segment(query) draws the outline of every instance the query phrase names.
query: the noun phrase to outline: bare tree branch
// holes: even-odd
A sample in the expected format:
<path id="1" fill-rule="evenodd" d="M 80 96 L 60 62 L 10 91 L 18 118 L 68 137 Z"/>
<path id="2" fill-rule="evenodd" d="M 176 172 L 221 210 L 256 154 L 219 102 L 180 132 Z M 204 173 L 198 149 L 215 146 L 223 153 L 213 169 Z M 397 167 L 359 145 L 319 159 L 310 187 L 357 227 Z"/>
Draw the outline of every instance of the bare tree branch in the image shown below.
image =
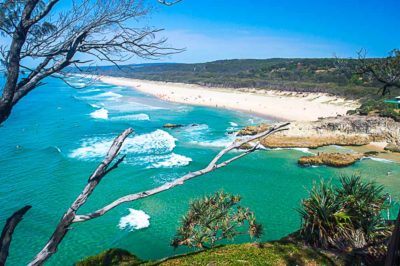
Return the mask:
<path id="1" fill-rule="evenodd" d="M 89 178 L 87 184 L 79 196 L 75 200 L 63 216 L 60 221 L 51 237 L 43 249 L 38 253 L 34 259 L 29 265 L 41 265 L 56 252 L 59 245 L 70 228 L 71 223 L 72 224 L 77 212 L 81 206 L 85 204 L 88 198 L 105 175 L 118 166 L 123 159 L 118 160 L 113 166 L 109 167 L 113 161 L 118 155 L 125 140 L 133 131 L 131 128 L 128 128 L 117 137 L 112 144 L 105 158 L 95 170 Z"/>
<path id="2" fill-rule="evenodd" d="M 158 0 L 158 2 L 162 4 L 167 6 L 171 6 L 182 1 L 182 0 L 169 1 L 165 0 Z"/>
<path id="3" fill-rule="evenodd" d="M 245 156 L 253 152 L 258 147 L 258 143 L 251 149 L 239 155 L 225 161 L 218 163 L 219 160 L 226 154 L 232 150 L 240 148 L 242 145 L 261 138 L 264 138 L 270 135 L 283 130 L 287 130 L 286 126 L 290 123 L 284 123 L 271 127 L 269 130 L 233 143 L 224 149 L 220 151 L 206 167 L 200 170 L 193 172 L 187 174 L 173 181 L 152 189 L 145 191 L 137 193 L 124 196 L 118 199 L 104 207 L 92 213 L 83 215 L 77 215 L 73 222 L 81 222 L 96 218 L 103 215 L 112 209 L 126 202 L 130 202 L 156 194 L 170 189 L 176 186 L 183 185 L 185 181 L 189 180 L 213 171 L 219 168 L 226 166 L 232 162 Z"/>
<path id="4" fill-rule="evenodd" d="M 6 13 L 2 12 L 8 22 L 6 26 L 0 25 L 0 31 L 5 32 L 11 40 L 8 49 L 1 46 L 0 53 L 6 67 L 6 82 L 0 100 L 0 123 L 4 122 L 9 116 L 14 106 L 25 96 L 43 82 L 42 80 L 57 73 L 58 74 L 67 67 L 81 65 L 85 62 L 75 58 L 79 55 L 85 55 L 92 59 L 96 59 L 118 65 L 134 57 L 149 59 L 156 59 L 162 56 L 184 51 L 180 49 L 166 48 L 166 39 L 157 39 L 155 35 L 162 30 L 148 27 L 134 28 L 132 23 L 147 15 L 150 10 L 143 0 L 88 0 L 72 1 L 72 7 L 66 12 L 58 11 L 54 8 L 60 0 L 50 0 L 45 5 L 39 0 L 14 1 L 6 0 L 11 8 Z M 33 59 L 37 64 L 27 76 L 19 79 L 22 61 L 27 59 Z M 166 6 L 173 3 L 165 1 Z"/>
<path id="5" fill-rule="evenodd" d="M 11 217 L 8 218 L 2 232 L 0 239 L 0 265 L 5 265 L 6 260 L 8 256 L 9 247 L 12 239 L 12 236 L 16 227 L 22 219 L 23 217 L 26 213 L 31 207 L 32 206 L 27 205 L 14 213 Z"/>
<path id="6" fill-rule="evenodd" d="M 272 127 L 266 131 L 242 140 L 234 142 L 229 146 L 218 153 L 206 168 L 200 170 L 195 172 L 189 173 L 174 181 L 153 189 L 147 191 L 125 196 L 119 199 L 99 210 L 93 213 L 84 215 L 77 215 L 76 213 L 82 205 L 84 205 L 91 194 L 102 179 L 107 174 L 118 167 L 123 160 L 124 156 L 118 160 L 112 165 L 111 164 L 118 155 L 124 141 L 133 130 L 129 129 L 125 130 L 122 134 L 115 139 L 102 163 L 98 167 L 89 178 L 88 183 L 82 192 L 68 209 L 57 226 L 52 236 L 45 246 L 37 255 L 29 265 L 41 265 L 53 254 L 57 251 L 57 248 L 73 223 L 86 221 L 100 216 L 119 205 L 123 203 L 132 201 L 150 196 L 161 192 L 182 184 L 186 181 L 198 176 L 200 176 L 225 166 L 234 161 L 256 150 L 258 143 L 251 149 L 239 155 L 225 161 L 218 163 L 221 158 L 230 151 L 240 148 L 243 144 L 266 137 L 277 132 L 288 129 L 285 127 L 290 123 L 284 123 Z"/>

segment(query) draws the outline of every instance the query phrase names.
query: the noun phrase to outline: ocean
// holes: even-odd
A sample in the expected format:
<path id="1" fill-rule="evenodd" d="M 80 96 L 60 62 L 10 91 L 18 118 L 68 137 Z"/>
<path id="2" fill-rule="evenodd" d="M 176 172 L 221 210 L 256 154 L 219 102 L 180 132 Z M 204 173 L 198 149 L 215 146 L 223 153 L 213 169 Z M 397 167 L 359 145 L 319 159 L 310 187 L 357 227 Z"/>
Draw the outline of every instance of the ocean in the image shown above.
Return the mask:
<path id="1" fill-rule="evenodd" d="M 184 174 L 204 167 L 218 151 L 235 139 L 233 132 L 244 126 L 273 121 L 240 112 L 163 102 L 155 98 L 125 87 L 114 86 L 95 81 L 84 87 L 88 80 L 77 77 L 70 80 L 78 89 L 70 87 L 57 78 L 48 79 L 45 85 L 35 90 L 17 105 L 9 119 L 0 128 L 0 226 L 17 209 L 28 204 L 33 206 L 16 230 L 11 247 L 8 265 L 26 265 L 45 244 L 52 233 L 58 221 L 85 185 L 89 176 L 104 156 L 113 139 L 126 128 L 131 127 L 136 131 L 127 140 L 122 151 L 127 157 L 123 164 L 103 179 L 79 214 L 93 211 L 124 195 L 155 187 L 175 179 Z M 277 149 L 258 151 L 217 171 L 190 181 L 181 186 L 151 197 L 119 206 L 103 216 L 90 221 L 74 225 L 61 244 L 58 251 L 49 261 L 48 265 L 69 265 L 83 258 L 113 247 L 126 249 L 143 259 L 156 259 L 189 251 L 184 248 L 173 249 L 170 244 L 182 215 L 187 211 L 189 201 L 221 190 L 242 196 L 241 204 L 252 209 L 266 230 L 261 240 L 274 240 L 283 237 L 299 228 L 300 220 L 296 210 L 314 183 L 322 179 L 337 183 L 339 175 L 359 173 L 367 180 L 373 180 L 383 185 L 396 202 L 400 195 L 400 164 L 391 161 L 364 159 L 352 166 L 341 169 L 325 167 L 298 167 L 297 162 L 298 157 L 317 151 L 305 149 Z M 161 126 L 167 123 L 182 124 L 181 128 L 165 129 Z M 240 237 L 235 242 L 251 241 L 246 237 Z M 388 216 L 395 217 L 394 210 Z"/>

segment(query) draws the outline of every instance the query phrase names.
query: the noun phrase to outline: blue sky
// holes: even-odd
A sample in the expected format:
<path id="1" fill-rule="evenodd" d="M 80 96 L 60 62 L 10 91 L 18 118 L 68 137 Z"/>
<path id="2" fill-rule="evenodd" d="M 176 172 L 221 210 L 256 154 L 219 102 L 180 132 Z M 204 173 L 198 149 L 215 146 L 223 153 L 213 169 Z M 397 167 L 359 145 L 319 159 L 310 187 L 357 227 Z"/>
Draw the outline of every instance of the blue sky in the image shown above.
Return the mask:
<path id="1" fill-rule="evenodd" d="M 220 59 L 241 58 L 302 57 L 331 57 L 335 55 L 342 57 L 355 57 L 357 50 L 362 48 L 368 50 L 368 56 L 385 56 L 391 49 L 400 48 L 400 0 L 377 0 L 317 1 L 313 0 L 307 1 L 285 0 L 278 1 L 262 0 L 241 1 L 237 0 L 185 0 L 173 6 L 169 7 L 155 5 L 155 9 L 145 22 L 150 25 L 166 29 L 161 35 L 169 38 L 169 44 L 175 47 L 186 47 L 186 52 L 162 59 L 162 61 L 181 62 L 202 62 Z"/>

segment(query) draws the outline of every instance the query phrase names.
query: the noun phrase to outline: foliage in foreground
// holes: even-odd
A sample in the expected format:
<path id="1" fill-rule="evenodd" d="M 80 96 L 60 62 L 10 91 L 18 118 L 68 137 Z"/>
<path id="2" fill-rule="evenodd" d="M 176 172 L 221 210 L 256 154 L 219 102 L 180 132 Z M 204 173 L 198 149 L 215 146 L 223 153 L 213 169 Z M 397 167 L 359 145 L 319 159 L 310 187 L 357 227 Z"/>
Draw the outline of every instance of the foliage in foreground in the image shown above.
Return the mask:
<path id="1" fill-rule="evenodd" d="M 176 248 L 183 245 L 199 248 L 206 248 L 214 246 L 217 241 L 225 239 L 231 240 L 238 235 L 244 234 L 248 234 L 252 237 L 260 237 L 262 233 L 262 226 L 256 222 L 255 215 L 247 208 L 242 207 L 238 205 L 241 199 L 239 196 L 230 195 L 223 192 L 218 192 L 213 195 L 192 202 L 188 212 L 182 219 L 182 225 L 178 229 L 176 235 L 171 244 Z M 248 228 L 246 233 L 242 228 L 247 222 Z"/>
<path id="2" fill-rule="evenodd" d="M 86 266 L 97 265 L 101 266 L 116 265 L 275 265 L 343 265 L 343 261 L 331 254 L 325 254 L 311 248 L 292 243 L 274 242 L 256 245 L 252 244 L 240 244 L 228 245 L 198 252 L 178 256 L 169 258 L 159 261 L 138 263 L 136 259 L 119 261 L 121 263 L 113 264 L 103 264 L 104 260 L 103 257 L 108 253 L 104 252 L 96 256 L 89 257 L 76 264 L 79 266 Z M 124 255 L 128 251 L 123 251 Z"/>
<path id="3" fill-rule="evenodd" d="M 104 251 L 97 255 L 92 256 L 88 257 L 81 261 L 75 264 L 78 266 L 115 266 L 123 264 L 130 265 L 139 265 L 144 262 L 126 250 L 115 248 Z"/>
<path id="4" fill-rule="evenodd" d="M 302 219 L 302 223 L 300 233 L 301 238 L 311 245 L 315 247 L 327 249 L 334 249 L 355 255 L 362 255 L 368 259 L 378 259 L 384 256 L 386 247 L 383 243 L 390 234 L 390 229 L 386 224 L 382 216 L 382 212 L 389 207 L 387 200 L 387 196 L 383 192 L 383 187 L 379 186 L 374 183 L 370 182 L 363 183 L 360 176 L 340 177 L 340 186 L 334 188 L 330 182 L 323 182 L 318 186 L 314 185 L 311 191 L 308 199 L 303 200 L 302 205 L 299 211 Z"/>
<path id="5" fill-rule="evenodd" d="M 348 111 L 348 114 L 357 114 L 366 116 L 367 115 L 378 115 L 382 117 L 388 117 L 393 119 L 398 122 L 400 122 L 400 113 L 396 106 L 392 104 L 386 103 L 385 104 L 384 99 L 380 99 L 376 100 L 375 99 L 372 99 L 365 101 L 360 107 L 355 110 Z"/>

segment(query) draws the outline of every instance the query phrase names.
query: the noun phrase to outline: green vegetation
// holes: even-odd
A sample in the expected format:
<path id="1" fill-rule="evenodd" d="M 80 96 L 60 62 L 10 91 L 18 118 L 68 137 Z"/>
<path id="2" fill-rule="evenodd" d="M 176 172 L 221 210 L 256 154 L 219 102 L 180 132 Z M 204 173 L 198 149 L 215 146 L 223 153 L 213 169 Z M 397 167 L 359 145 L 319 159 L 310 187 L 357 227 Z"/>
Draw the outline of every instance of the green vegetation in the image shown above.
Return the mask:
<path id="1" fill-rule="evenodd" d="M 396 105 L 384 102 L 384 99 L 371 99 L 364 101 L 362 105 L 358 108 L 356 110 L 352 110 L 347 113 L 349 114 L 370 115 L 378 115 L 382 117 L 388 117 L 393 119 L 398 122 L 400 122 L 400 109 L 398 109 Z"/>
<path id="2" fill-rule="evenodd" d="M 385 255 L 386 246 L 382 243 L 390 236 L 390 230 L 382 216 L 382 212 L 389 207 L 387 201 L 387 197 L 383 192 L 383 187 L 370 182 L 362 183 L 360 176 L 340 177 L 340 186 L 334 187 L 328 182 L 323 182 L 318 186 L 314 186 L 310 192 L 310 197 L 302 202 L 302 205 L 299 211 L 302 219 L 302 223 L 300 231 L 300 237 L 308 244 L 315 247 L 326 249 L 332 249 L 347 253 L 356 258 L 359 254 L 362 259 L 370 261 L 381 260 Z"/>
<path id="3" fill-rule="evenodd" d="M 116 248 L 114 249 L 110 249 L 103 252 L 95 256 L 91 256 L 75 264 L 78 266 L 105 266 L 128 265 L 139 265 L 143 262 L 134 255 L 125 250 Z"/>
<path id="4" fill-rule="evenodd" d="M 372 59 L 365 60 L 365 56 L 360 51 L 357 67 L 355 72 L 360 74 L 364 80 L 376 82 L 380 84 L 380 91 L 383 96 L 391 93 L 391 88 L 400 88 L 400 50 L 394 48 L 389 54 L 386 58 Z"/>
<path id="5" fill-rule="evenodd" d="M 317 250 L 297 244 L 281 241 L 262 244 L 241 244 L 229 245 L 218 247 L 212 249 L 174 257 L 159 261 L 137 263 L 136 257 L 132 255 L 132 260 L 121 260 L 119 264 L 103 264 L 106 252 L 95 256 L 87 258 L 76 265 L 81 266 L 86 266 L 97 265 L 101 266 L 112 265 L 198 265 L 286 265 L 344 265 L 343 261 L 329 253 L 323 253 Z M 119 250 L 124 254 L 128 251 Z"/>
<path id="6" fill-rule="evenodd" d="M 197 84 L 201 85 L 240 88 L 274 89 L 298 92 L 324 92 L 351 98 L 362 98 L 369 95 L 375 94 L 381 85 L 378 81 L 371 79 L 363 79 L 363 75 L 355 74 L 358 64 L 358 60 L 340 60 L 345 62 L 346 67 L 342 68 L 337 59 L 277 59 L 259 59 L 221 60 L 212 62 L 195 64 L 147 64 L 123 66 L 119 68 L 113 66 L 101 67 L 97 70 L 97 74 L 101 74 L 159 81 L 179 82 Z"/>
<path id="7" fill-rule="evenodd" d="M 206 248 L 213 247 L 217 241 L 227 239 L 232 240 L 237 236 L 243 234 L 248 234 L 252 237 L 260 237 L 262 233 L 262 226 L 256 222 L 254 213 L 249 210 L 238 205 L 241 199 L 239 196 L 230 195 L 223 192 L 218 192 L 213 195 L 192 202 L 188 212 L 182 219 L 181 225 L 178 229 L 176 235 L 171 244 L 176 248 L 183 245 L 198 248 Z M 247 232 L 239 231 L 247 222 L 248 228 Z"/>

